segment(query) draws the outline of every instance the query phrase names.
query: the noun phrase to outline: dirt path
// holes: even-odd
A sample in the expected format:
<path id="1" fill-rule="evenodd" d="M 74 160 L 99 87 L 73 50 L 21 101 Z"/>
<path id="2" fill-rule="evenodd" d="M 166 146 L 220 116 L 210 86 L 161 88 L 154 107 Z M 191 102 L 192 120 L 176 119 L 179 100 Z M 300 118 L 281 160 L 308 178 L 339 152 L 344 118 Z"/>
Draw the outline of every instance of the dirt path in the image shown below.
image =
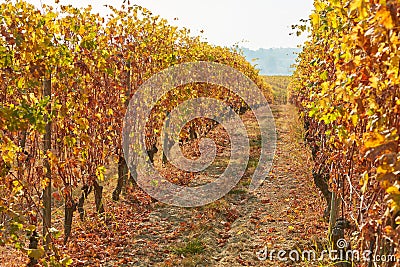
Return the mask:
<path id="1" fill-rule="evenodd" d="M 315 240 L 323 240 L 326 224 L 320 219 L 322 203 L 317 190 L 312 182 L 311 173 L 311 165 L 309 151 L 304 146 L 302 137 L 303 133 L 294 108 L 288 105 L 272 106 L 275 118 L 278 137 L 277 149 L 271 174 L 264 183 L 255 193 L 255 197 L 241 207 L 243 215 L 234 222 L 230 231 L 233 237 L 229 239 L 220 255 L 222 256 L 217 265 L 222 266 L 236 266 L 241 265 L 262 266 L 296 266 L 293 262 L 278 261 L 276 254 L 272 258 L 277 260 L 269 260 L 271 254 L 268 254 L 268 260 L 263 261 L 267 254 L 262 253 L 265 247 L 269 251 L 306 249 L 311 250 Z M 310 266 L 310 263 L 300 262 L 299 265 Z M 257 251 L 261 253 L 256 256 Z"/>
<path id="2" fill-rule="evenodd" d="M 274 260 L 260 260 L 256 253 L 265 248 L 276 250 L 309 249 L 323 238 L 327 227 L 321 218 L 322 210 L 322 200 L 313 184 L 311 176 L 311 165 L 309 151 L 303 146 L 302 129 L 297 119 L 297 114 L 294 108 L 288 105 L 272 106 L 277 128 L 277 148 L 271 173 L 260 188 L 251 193 L 247 190 L 252 172 L 256 165 L 251 162 L 257 161 L 259 146 L 259 133 L 251 130 L 257 123 L 250 113 L 243 114 L 243 120 L 250 131 L 251 156 L 249 165 L 245 175 L 236 187 L 225 197 L 209 205 L 198 208 L 185 208 L 173 207 L 152 201 L 137 190 L 129 194 L 119 203 L 106 202 L 109 215 L 106 223 L 96 220 L 89 223 L 81 223 L 72 238 L 71 252 L 80 259 L 74 262 L 79 266 L 236 266 L 316 266 L 303 261 L 297 263 Z M 225 158 L 228 144 L 225 139 L 225 132 L 217 127 L 209 135 L 215 138 L 220 156 L 214 165 L 208 170 L 208 174 L 217 175 L 226 163 Z M 262 258 L 266 254 L 258 254 Z M 94 234 L 90 235 L 91 229 Z"/>

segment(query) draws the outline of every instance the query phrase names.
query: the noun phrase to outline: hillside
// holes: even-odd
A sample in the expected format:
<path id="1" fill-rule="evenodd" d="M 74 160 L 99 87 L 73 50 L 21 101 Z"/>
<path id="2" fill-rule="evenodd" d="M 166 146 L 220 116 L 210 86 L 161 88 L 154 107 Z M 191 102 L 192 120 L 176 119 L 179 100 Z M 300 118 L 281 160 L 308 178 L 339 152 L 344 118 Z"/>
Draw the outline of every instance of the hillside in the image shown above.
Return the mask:
<path id="1" fill-rule="evenodd" d="M 242 50 L 247 60 L 251 62 L 256 65 L 262 75 L 281 75 L 288 76 L 292 75 L 293 69 L 290 65 L 294 64 L 297 57 L 297 53 L 301 52 L 299 48 L 271 48 L 267 49 L 261 48 L 257 50 L 253 50 L 246 48 L 241 47 Z"/>

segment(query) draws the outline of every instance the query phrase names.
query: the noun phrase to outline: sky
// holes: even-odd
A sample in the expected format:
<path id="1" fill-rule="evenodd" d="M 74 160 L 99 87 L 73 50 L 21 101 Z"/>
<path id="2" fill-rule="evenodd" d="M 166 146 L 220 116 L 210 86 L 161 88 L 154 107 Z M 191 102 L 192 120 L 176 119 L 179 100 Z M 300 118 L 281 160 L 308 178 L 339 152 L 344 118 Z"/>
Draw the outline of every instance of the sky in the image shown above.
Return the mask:
<path id="1" fill-rule="evenodd" d="M 203 40 L 215 45 L 226 46 L 230 47 L 236 44 L 255 50 L 260 48 L 296 47 L 305 41 L 306 36 L 297 37 L 296 34 L 288 35 L 293 32 L 291 25 L 299 23 L 300 19 L 307 19 L 313 8 L 313 0 L 197 0 L 130 0 L 131 4 L 137 4 L 147 8 L 155 14 L 167 19 L 173 25 L 190 29 L 193 34 L 203 36 Z M 88 5 L 92 5 L 94 11 L 104 15 L 107 9 L 103 5 L 108 4 L 119 7 L 123 0 L 100 0 L 96 1 L 82 0 L 60 0 L 60 4 L 71 4 L 77 7 L 83 7 Z M 55 0 L 25 0 L 38 6 L 42 4 L 52 4 Z M 178 21 L 173 19 L 178 17 Z M 200 33 L 203 29 L 204 33 Z"/>

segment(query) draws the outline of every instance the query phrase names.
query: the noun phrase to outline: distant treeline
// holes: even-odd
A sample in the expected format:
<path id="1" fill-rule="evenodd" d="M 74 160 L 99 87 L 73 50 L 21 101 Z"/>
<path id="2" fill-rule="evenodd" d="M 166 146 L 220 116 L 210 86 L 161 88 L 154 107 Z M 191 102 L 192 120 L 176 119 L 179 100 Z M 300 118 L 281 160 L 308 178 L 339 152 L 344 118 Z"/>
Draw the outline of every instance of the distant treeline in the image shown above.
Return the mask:
<path id="1" fill-rule="evenodd" d="M 257 64 L 256 68 L 260 69 L 260 73 L 264 75 L 292 75 L 294 69 L 290 66 L 295 63 L 295 59 L 297 58 L 297 54 L 301 51 L 299 48 L 275 48 L 265 49 L 261 48 L 255 51 L 247 48 L 242 48 L 246 59 L 254 64 Z"/>

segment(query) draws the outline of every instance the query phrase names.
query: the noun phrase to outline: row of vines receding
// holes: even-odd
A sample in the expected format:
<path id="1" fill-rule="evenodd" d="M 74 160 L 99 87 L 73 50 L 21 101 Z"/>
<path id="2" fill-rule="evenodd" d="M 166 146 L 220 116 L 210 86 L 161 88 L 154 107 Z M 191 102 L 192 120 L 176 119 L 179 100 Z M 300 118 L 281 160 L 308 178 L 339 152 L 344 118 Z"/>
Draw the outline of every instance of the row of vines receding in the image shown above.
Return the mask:
<path id="1" fill-rule="evenodd" d="M 45 6 L 38 8 L 24 1 L 6 1 L 0 5 L 0 233 L 0 245 L 10 245 L 25 252 L 30 256 L 32 265 L 38 261 L 50 262 L 54 265 L 69 265 L 72 261 L 60 249 L 63 242 L 67 242 L 72 229 L 72 218 L 76 208 L 84 220 L 83 201 L 93 188 L 96 200 L 96 211 L 101 214 L 108 208 L 103 206 L 101 182 L 104 178 L 106 167 L 112 160 L 119 159 L 121 169 L 124 164 L 121 149 L 121 129 L 128 101 L 142 83 L 152 75 L 170 66 L 184 62 L 207 61 L 219 62 L 234 67 L 252 79 L 264 92 L 267 99 L 272 100 L 271 89 L 250 63 L 235 49 L 224 48 L 210 45 L 190 35 L 189 30 L 172 26 L 165 20 L 142 7 L 128 4 L 118 9 L 111 7 L 109 14 L 105 17 L 95 13 L 90 8 L 78 9 L 71 6 Z M 216 95 L 238 111 L 245 106 L 239 97 L 220 87 L 193 84 L 184 89 L 177 88 L 154 111 L 146 129 L 149 133 L 146 142 L 150 152 L 156 146 L 159 121 L 177 104 L 196 95 Z M 60 236 L 42 214 L 51 214 L 51 209 L 58 203 L 64 204 L 64 235 Z M 73 192 L 82 187 L 82 195 L 79 200 Z M 121 188 L 117 188 L 113 196 L 117 201 Z M 208 124 L 200 121 L 198 127 L 209 128 Z"/>
<path id="2" fill-rule="evenodd" d="M 313 174 L 316 183 L 324 193 L 328 203 L 326 215 L 337 219 L 336 226 L 341 226 L 345 239 L 350 241 L 353 249 L 373 251 L 368 259 L 374 260 L 391 255 L 397 256 L 389 261 L 372 261 L 364 266 L 399 266 L 400 258 L 400 107 L 400 2 L 396 0 L 318 0 L 313 3 L 315 8 L 310 17 L 310 36 L 299 56 L 296 72 L 290 86 L 291 90 L 290 101 L 299 107 L 307 130 L 306 138 L 311 148 L 315 164 Z M 332 235 L 336 234 L 333 228 Z"/>

